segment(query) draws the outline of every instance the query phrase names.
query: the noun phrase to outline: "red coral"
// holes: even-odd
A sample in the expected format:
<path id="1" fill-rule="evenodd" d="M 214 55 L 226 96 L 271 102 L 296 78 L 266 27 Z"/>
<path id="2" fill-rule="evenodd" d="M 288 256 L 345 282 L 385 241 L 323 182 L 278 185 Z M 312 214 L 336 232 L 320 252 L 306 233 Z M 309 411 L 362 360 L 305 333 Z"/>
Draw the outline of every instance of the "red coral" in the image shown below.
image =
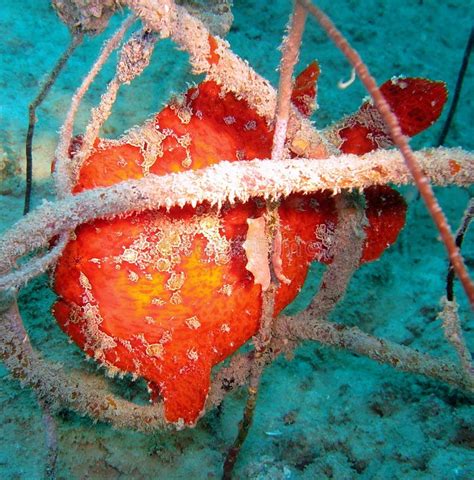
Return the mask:
<path id="1" fill-rule="evenodd" d="M 413 136 L 429 127 L 437 120 L 447 99 L 447 91 L 444 83 L 420 78 L 397 78 L 385 82 L 380 88 L 391 109 L 397 115 L 403 134 Z M 369 102 L 365 102 L 356 113 L 348 117 L 337 128 L 337 134 L 341 141 L 339 148 L 343 153 L 352 153 L 360 155 L 367 153 L 377 148 L 386 147 L 392 144 L 391 139 L 375 107 Z"/>
<path id="2" fill-rule="evenodd" d="M 261 286 L 254 283 L 253 274 L 246 269 L 247 259 L 243 245 L 248 231 L 247 219 L 262 217 L 265 202 L 256 199 L 243 204 L 225 205 L 220 211 L 207 205 L 154 211 L 106 220 L 99 220 L 80 226 L 66 248 L 55 270 L 55 289 L 59 296 L 53 310 L 60 325 L 82 349 L 105 365 L 141 376 L 148 380 L 153 399 L 163 397 L 166 420 L 194 424 L 203 410 L 208 391 L 212 367 L 230 355 L 258 331 L 261 308 Z M 203 168 L 223 160 L 242 161 L 271 156 L 272 133 L 267 124 L 246 102 L 229 93 L 223 93 L 216 83 L 208 81 L 190 90 L 159 113 L 153 123 L 138 133 L 139 140 L 133 133 L 120 145 L 97 140 L 94 153 L 83 163 L 74 192 L 113 184 L 125 179 Z M 281 274 L 290 281 L 280 285 L 276 295 L 275 316 L 293 300 L 304 282 L 310 261 L 331 262 L 330 248 L 337 222 L 337 213 L 329 191 L 311 195 L 292 195 L 282 200 L 279 210 L 281 233 Z M 368 226 L 366 243 L 361 261 L 374 260 L 395 239 L 403 223 L 404 210 L 395 191 L 378 187 L 366 190 Z M 308 98 L 313 98 L 316 91 L 314 84 L 319 71 L 315 63 L 296 82 L 295 104 L 305 113 L 311 112 Z M 215 45 L 210 38 L 211 56 L 215 56 Z"/>
<path id="3" fill-rule="evenodd" d="M 299 74 L 295 81 L 292 92 L 291 99 L 293 103 L 303 115 L 309 116 L 313 113 L 315 106 L 315 102 L 317 90 L 317 83 L 320 73 L 320 69 L 317 62 L 313 61 Z"/>

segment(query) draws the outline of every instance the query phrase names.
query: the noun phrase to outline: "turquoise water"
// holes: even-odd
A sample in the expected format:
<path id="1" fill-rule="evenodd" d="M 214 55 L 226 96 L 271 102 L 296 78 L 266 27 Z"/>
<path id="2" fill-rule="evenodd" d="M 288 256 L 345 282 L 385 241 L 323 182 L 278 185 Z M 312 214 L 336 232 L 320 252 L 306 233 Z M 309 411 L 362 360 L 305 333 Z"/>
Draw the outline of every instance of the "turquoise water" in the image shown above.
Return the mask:
<path id="1" fill-rule="evenodd" d="M 308 343 L 297 350 L 293 359 L 279 358 L 263 375 L 254 424 L 237 463 L 236 478 L 263 479 L 474 479 L 474 441 L 472 396 L 433 380 L 396 371 L 350 353 Z M 333 316 L 334 321 L 355 325 L 368 332 L 436 355 L 455 359 L 451 347 L 445 342 L 437 315 L 444 288 L 446 260 L 432 223 L 412 187 L 401 189 L 409 204 L 407 223 L 398 241 L 379 261 L 361 268 L 355 275 L 345 298 Z M 62 409 L 55 417 L 59 434 L 58 479 L 220 478 L 224 455 L 234 439 L 245 402 L 245 389 L 230 393 L 219 410 L 211 410 L 194 429 L 147 434 L 117 430 Z M 444 80 L 452 93 L 472 20 L 473 2 L 457 0 L 444 5 L 429 1 L 366 1 L 320 2 L 361 53 L 379 82 L 400 74 Z M 68 32 L 45 0 L 31 0 L 20 3 L 0 0 L 1 51 L 0 136 L 0 231 L 4 231 L 21 215 L 27 106 L 68 42 Z M 30 390 L 22 388 L 1 366 L 0 479 L 41 479 L 46 456 L 40 410 Z M 150 68 L 132 85 L 124 88 L 103 133 L 113 138 L 157 112 L 172 94 L 184 91 L 188 82 L 199 81 L 189 71 L 184 52 L 177 53 L 170 41 L 159 43 Z M 34 205 L 51 196 L 50 166 L 60 128 L 74 91 L 90 67 L 104 41 L 122 19 L 114 18 L 105 34 L 86 41 L 73 56 L 39 110 L 34 149 L 35 161 Z M 278 80 L 279 46 L 290 10 L 289 2 L 234 2 L 234 24 L 227 38 L 235 52 L 247 59 L 254 69 L 276 85 Z M 357 81 L 348 90 L 337 89 L 337 81 L 350 77 L 350 68 L 316 25 L 309 21 L 300 58 L 300 69 L 316 57 L 322 70 L 318 93 L 319 108 L 313 118 L 319 129 L 356 110 L 366 93 Z M 45 275 L 29 283 L 21 292 L 20 306 L 33 342 L 48 358 L 91 373 L 97 370 L 57 327 L 49 311 L 55 299 Z M 474 71 L 470 63 L 454 123 L 445 145 L 474 150 L 472 119 L 474 91 Z M 472 190 L 449 188 L 436 191 L 452 225 L 457 225 Z M 79 133 L 85 126 L 90 108 L 95 105 L 114 69 L 114 55 L 81 107 L 76 128 Z M 468 344 L 473 348 L 473 318 L 458 287 L 456 293 L 462 303 L 461 316 Z M 437 124 L 413 140 L 414 147 L 434 145 L 447 112 Z M 113 388 L 130 400 L 141 394 L 140 387 L 125 378 Z M 464 255 L 471 270 L 474 260 L 472 232 L 465 238 Z M 316 267 L 307 287 L 317 283 L 320 273 Z"/>

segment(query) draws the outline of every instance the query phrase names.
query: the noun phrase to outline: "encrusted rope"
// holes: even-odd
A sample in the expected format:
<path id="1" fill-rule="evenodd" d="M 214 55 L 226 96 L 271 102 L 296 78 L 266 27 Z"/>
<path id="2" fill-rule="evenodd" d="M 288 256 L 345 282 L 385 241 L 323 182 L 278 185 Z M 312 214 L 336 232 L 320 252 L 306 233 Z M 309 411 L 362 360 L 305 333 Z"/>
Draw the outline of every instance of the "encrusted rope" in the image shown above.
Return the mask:
<path id="1" fill-rule="evenodd" d="M 343 155 L 322 160 L 296 159 L 274 162 L 270 160 L 258 160 L 243 162 L 221 162 L 205 169 L 161 176 L 150 175 L 140 180 L 130 180 L 108 187 L 89 190 L 56 202 L 45 202 L 33 212 L 24 217 L 0 239 L 0 273 L 7 274 L 18 258 L 35 249 L 46 246 L 51 238 L 65 231 L 73 230 L 79 225 L 97 218 L 104 218 L 132 211 L 138 212 L 158 208 L 168 208 L 190 204 L 194 206 L 204 201 L 220 207 L 224 202 L 244 202 L 253 197 L 276 199 L 294 193 L 311 193 L 322 190 L 331 190 L 336 193 L 344 189 L 366 188 L 371 185 L 392 183 L 409 185 L 413 180 L 397 150 L 378 150 L 362 156 Z M 439 148 L 419 151 L 416 155 L 420 164 L 433 183 L 439 185 L 469 185 L 474 183 L 474 154 L 458 149 Z M 4 278 L 0 283 L 0 288 L 7 286 Z"/>

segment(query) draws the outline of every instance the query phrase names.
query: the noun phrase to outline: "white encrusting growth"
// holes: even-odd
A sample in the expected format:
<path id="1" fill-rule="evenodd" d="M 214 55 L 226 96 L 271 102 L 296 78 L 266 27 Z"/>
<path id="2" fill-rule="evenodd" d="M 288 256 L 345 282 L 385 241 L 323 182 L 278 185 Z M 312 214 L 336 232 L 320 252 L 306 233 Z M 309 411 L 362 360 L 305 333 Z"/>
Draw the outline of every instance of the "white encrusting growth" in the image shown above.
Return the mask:
<path id="1" fill-rule="evenodd" d="M 226 202 L 246 201 L 254 197 L 276 199 L 294 193 L 310 193 L 321 190 L 332 190 L 335 194 L 343 189 L 361 189 L 370 186 L 390 183 L 401 184 L 412 184 L 412 179 L 399 152 L 395 150 L 378 150 L 362 156 L 342 155 L 323 160 L 305 159 L 295 159 L 276 162 L 269 160 L 257 160 L 245 162 L 221 162 L 205 169 L 161 176 L 150 175 L 140 180 L 131 180 L 109 187 L 90 190 L 54 203 L 46 202 L 21 220 L 3 236 L 0 246 L 0 270 L 5 276 L 0 278 L 0 287 L 4 288 L 19 284 L 22 280 L 8 273 L 18 258 L 35 249 L 46 246 L 51 238 L 65 231 L 73 230 L 79 225 L 97 218 L 104 218 L 128 212 L 197 204 L 206 201 L 219 207 Z M 434 185 L 469 185 L 474 183 L 474 154 L 458 149 L 439 148 L 419 151 L 415 155 L 426 174 Z M 26 274 L 31 269 L 37 270 L 38 266 L 33 263 L 22 268 L 22 274 Z M 44 269 L 47 262 L 43 261 Z"/>

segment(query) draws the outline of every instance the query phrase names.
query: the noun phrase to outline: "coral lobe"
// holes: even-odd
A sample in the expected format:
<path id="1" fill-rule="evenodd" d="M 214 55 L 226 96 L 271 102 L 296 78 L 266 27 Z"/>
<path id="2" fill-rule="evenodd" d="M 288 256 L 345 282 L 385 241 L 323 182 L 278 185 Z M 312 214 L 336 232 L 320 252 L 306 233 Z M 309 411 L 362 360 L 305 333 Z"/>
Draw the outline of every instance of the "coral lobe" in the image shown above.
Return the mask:
<path id="1" fill-rule="evenodd" d="M 134 373 L 148 380 L 153 399 L 163 398 L 167 422 L 194 424 L 202 413 L 209 388 L 212 367 L 230 355 L 258 331 L 262 305 L 260 286 L 246 267 L 248 260 L 244 246 L 248 231 L 248 219 L 259 219 L 265 216 L 265 201 L 254 199 L 244 204 L 226 204 L 219 210 L 206 204 L 134 214 L 121 218 L 99 220 L 79 226 L 55 269 L 55 289 L 59 296 L 53 310 L 59 324 L 86 353 L 111 369 Z M 130 132 L 120 141 L 96 140 L 94 151 L 81 167 L 74 193 L 99 186 L 107 186 L 126 179 L 204 168 L 222 160 L 239 161 L 271 157 L 272 129 L 246 102 L 226 93 L 214 82 L 207 80 L 172 102 L 150 122 Z M 289 282 L 281 282 L 276 293 L 274 316 L 294 299 L 304 283 L 310 261 L 331 262 L 331 248 L 338 216 L 331 192 L 319 192 L 311 195 L 293 195 L 281 200 L 278 210 L 281 235 L 281 272 Z M 396 238 L 404 223 L 405 206 L 399 194 L 387 186 L 366 189 L 366 241 L 360 262 L 375 260 Z M 319 68 L 313 63 L 296 82 L 295 105 L 305 114 L 310 114 Z M 345 148 L 361 151 L 346 135 Z"/>

